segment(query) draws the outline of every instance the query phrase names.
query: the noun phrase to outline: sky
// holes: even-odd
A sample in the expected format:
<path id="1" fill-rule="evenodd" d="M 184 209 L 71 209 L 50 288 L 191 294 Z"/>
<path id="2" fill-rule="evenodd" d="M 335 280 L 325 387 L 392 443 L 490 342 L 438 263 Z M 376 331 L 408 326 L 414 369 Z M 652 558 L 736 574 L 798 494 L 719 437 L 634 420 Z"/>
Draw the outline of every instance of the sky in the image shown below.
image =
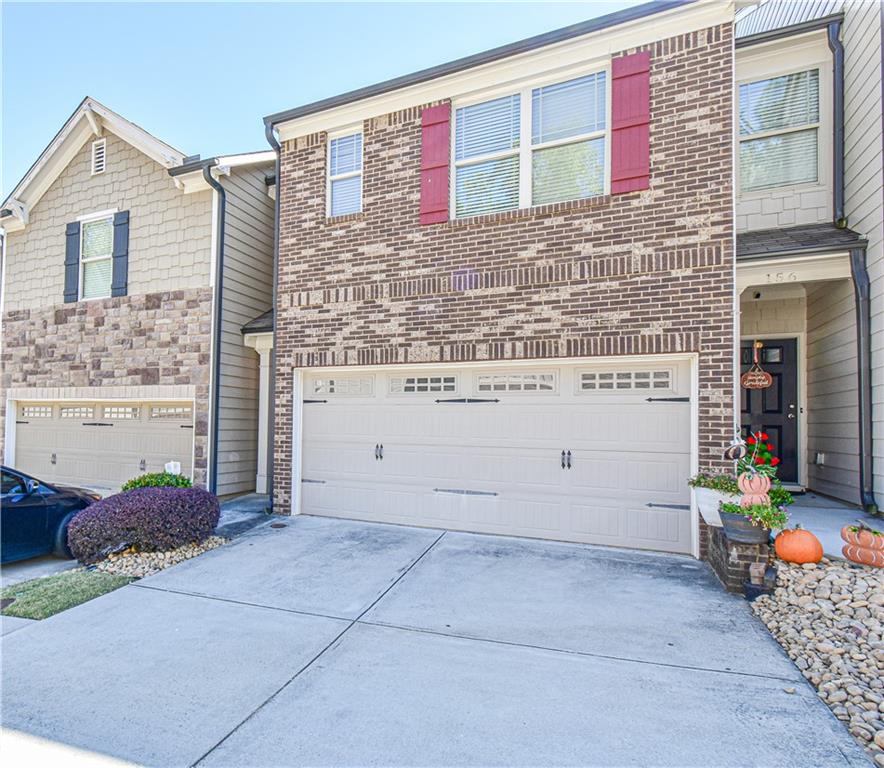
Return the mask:
<path id="1" fill-rule="evenodd" d="M 186 154 L 216 155 L 267 149 L 262 119 L 266 115 L 638 4 L 636 0 L 575 2 L 221 3 L 17 3 L 0 0 L 2 31 L 0 142 L 0 190 L 5 198 L 87 94 Z"/>

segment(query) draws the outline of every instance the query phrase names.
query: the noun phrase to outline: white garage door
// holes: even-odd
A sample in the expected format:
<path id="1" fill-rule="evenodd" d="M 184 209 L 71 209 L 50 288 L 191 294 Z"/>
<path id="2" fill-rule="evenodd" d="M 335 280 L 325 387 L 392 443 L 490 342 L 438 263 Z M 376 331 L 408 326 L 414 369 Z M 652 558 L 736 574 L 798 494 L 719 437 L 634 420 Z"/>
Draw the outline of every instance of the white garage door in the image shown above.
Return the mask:
<path id="1" fill-rule="evenodd" d="M 20 402 L 18 406 L 16 424 L 15 467 L 48 482 L 89 487 L 105 494 L 115 492 L 127 480 L 144 472 L 161 472 L 168 461 L 178 461 L 185 475 L 192 475 L 193 427 L 192 404 L 185 402 L 80 402 Z"/>
<path id="2" fill-rule="evenodd" d="M 424 369 L 374 373 L 306 373 L 304 387 L 302 473 L 302 511 L 310 514 L 680 552 L 692 550 L 688 480 L 690 472 L 690 363 L 649 363 L 643 364 L 548 366 L 428 371 Z"/>

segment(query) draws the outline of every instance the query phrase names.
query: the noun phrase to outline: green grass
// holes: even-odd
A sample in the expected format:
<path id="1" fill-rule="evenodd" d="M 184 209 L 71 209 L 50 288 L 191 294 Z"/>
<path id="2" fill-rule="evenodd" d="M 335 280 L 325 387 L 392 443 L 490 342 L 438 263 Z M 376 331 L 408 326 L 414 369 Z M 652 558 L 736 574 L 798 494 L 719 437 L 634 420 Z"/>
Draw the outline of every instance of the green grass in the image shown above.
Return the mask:
<path id="1" fill-rule="evenodd" d="M 75 570 L 31 580 L 5 588 L 0 593 L 0 597 L 5 602 L 10 599 L 15 599 L 1 611 L 3 615 L 32 619 L 43 619 L 110 592 L 128 584 L 134 580 L 130 577 L 108 574 L 95 571 Z"/>

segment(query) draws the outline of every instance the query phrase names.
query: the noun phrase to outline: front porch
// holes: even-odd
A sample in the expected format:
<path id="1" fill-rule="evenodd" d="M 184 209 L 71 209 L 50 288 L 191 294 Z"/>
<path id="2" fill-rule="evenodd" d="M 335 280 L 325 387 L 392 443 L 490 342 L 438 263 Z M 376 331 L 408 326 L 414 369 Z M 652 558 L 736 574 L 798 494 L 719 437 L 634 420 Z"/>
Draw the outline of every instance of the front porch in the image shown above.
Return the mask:
<path id="1" fill-rule="evenodd" d="M 797 491 L 809 490 L 858 507 L 873 508 L 871 461 L 871 412 L 868 349 L 868 277 L 865 271 L 863 243 L 855 233 L 821 224 L 797 229 L 747 233 L 738 237 L 737 290 L 739 301 L 740 373 L 746 372 L 755 361 L 774 378 L 769 389 L 746 390 L 737 383 L 736 394 L 744 433 L 761 430 L 769 434 L 782 461 L 779 476 L 786 486 Z"/>

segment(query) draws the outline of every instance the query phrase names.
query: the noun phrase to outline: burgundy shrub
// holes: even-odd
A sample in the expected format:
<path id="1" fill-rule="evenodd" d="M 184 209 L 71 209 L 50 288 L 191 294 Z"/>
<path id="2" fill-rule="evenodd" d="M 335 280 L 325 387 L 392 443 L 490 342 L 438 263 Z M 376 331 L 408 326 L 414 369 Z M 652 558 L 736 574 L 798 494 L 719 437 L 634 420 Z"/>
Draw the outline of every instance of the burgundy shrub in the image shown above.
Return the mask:
<path id="1" fill-rule="evenodd" d="M 73 554 L 81 563 L 93 563 L 105 558 L 109 554 L 133 547 L 140 551 L 164 551 L 190 543 L 203 541 L 213 533 L 218 522 L 220 513 L 219 503 L 215 495 L 201 488 L 150 487 L 136 489 L 116 494 L 91 505 L 78 514 L 71 522 L 68 529 L 68 543 Z"/>

